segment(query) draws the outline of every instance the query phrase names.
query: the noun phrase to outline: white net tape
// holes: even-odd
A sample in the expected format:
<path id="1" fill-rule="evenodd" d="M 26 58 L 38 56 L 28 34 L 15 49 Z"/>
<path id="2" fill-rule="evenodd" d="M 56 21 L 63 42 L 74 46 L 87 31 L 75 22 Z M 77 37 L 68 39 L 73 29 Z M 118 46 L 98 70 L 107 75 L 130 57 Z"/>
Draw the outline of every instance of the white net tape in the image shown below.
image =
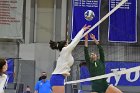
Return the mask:
<path id="1" fill-rule="evenodd" d="M 115 72 L 116 73 L 111 73 L 98 76 L 94 77 L 92 77 L 84 79 L 72 81 L 65 82 L 65 84 L 70 84 L 83 82 L 88 81 L 101 79 L 110 77 L 114 76 L 119 75 L 130 73 L 138 71 L 140 71 L 140 66 L 135 67 L 124 70 Z"/>

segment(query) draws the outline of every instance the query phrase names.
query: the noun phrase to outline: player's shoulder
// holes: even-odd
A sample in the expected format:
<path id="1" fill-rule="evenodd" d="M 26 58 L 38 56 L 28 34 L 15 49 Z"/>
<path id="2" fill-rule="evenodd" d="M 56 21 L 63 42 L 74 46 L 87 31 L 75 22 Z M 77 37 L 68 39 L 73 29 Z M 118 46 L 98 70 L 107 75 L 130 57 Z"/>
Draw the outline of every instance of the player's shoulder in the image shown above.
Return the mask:
<path id="1" fill-rule="evenodd" d="M 4 78 L 5 78 L 9 77 L 5 74 L 2 74 L 3 79 Z"/>

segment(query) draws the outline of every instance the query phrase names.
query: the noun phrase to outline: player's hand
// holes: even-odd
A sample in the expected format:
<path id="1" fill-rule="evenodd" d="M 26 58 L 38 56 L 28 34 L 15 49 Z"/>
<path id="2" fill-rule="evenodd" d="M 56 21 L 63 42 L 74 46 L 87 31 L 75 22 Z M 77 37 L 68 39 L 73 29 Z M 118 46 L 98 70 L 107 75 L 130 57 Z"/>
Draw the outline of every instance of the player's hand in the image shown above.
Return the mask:
<path id="1" fill-rule="evenodd" d="M 90 34 L 90 38 L 94 40 L 95 39 L 96 39 L 94 34 Z"/>
<path id="2" fill-rule="evenodd" d="M 84 30 L 85 31 L 89 29 L 90 29 L 91 25 L 87 25 L 85 24 L 83 28 Z"/>

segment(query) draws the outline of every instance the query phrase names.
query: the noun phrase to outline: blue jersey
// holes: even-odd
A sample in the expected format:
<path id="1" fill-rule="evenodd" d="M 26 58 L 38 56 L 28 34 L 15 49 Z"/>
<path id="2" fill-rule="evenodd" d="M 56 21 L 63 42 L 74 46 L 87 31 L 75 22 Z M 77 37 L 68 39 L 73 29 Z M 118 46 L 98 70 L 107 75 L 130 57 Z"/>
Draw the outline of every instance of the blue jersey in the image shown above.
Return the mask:
<path id="1" fill-rule="evenodd" d="M 37 93 L 52 93 L 50 83 L 49 79 L 48 81 L 47 79 L 45 83 L 42 79 L 41 81 L 38 81 L 35 87 L 35 90 L 39 92 Z"/>

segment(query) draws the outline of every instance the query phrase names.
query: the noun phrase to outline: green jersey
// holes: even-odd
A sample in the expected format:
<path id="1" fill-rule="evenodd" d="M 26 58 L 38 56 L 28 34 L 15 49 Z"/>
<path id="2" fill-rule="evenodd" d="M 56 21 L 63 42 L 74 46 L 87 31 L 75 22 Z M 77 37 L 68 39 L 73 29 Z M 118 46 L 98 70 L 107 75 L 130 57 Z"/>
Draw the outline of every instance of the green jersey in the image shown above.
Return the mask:
<path id="1" fill-rule="evenodd" d="M 86 47 L 84 48 L 85 54 L 85 59 L 87 63 L 87 65 L 89 69 L 90 74 L 92 77 L 105 74 L 105 67 L 104 60 L 105 62 L 104 58 L 105 60 L 104 56 L 104 52 L 102 47 L 100 46 L 102 45 L 97 45 L 97 46 L 99 50 L 100 59 L 99 59 L 95 61 L 91 60 L 88 50 L 88 47 Z"/>
<path id="2" fill-rule="evenodd" d="M 105 60 L 103 48 L 102 49 L 101 45 L 97 45 L 98 49 L 99 49 L 99 53 L 100 57 L 99 59 L 95 61 L 91 60 L 88 50 L 88 47 L 85 47 L 84 50 L 85 54 L 85 58 L 90 74 L 90 76 L 93 77 L 105 74 L 105 66 L 104 62 Z M 92 92 L 96 92 L 100 93 L 105 92 L 108 87 L 108 83 L 107 83 L 106 79 L 100 79 L 98 80 L 93 80 L 92 83 Z"/>

